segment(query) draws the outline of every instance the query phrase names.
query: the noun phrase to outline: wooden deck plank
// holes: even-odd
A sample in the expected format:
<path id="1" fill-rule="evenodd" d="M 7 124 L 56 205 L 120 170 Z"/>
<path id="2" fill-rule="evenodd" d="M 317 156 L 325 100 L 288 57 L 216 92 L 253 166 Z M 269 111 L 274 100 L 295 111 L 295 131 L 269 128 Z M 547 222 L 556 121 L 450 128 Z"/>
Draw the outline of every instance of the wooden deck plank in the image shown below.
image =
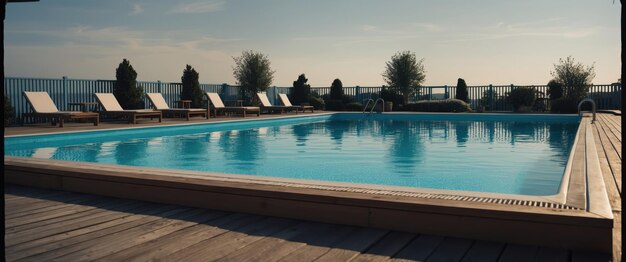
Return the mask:
<path id="1" fill-rule="evenodd" d="M 99 201 L 99 199 L 95 197 L 91 196 L 72 196 L 67 198 L 67 200 L 62 202 L 60 201 L 41 201 L 36 203 L 24 204 L 13 206 L 8 210 L 5 207 L 5 219 L 8 220 L 14 219 L 18 219 L 22 217 L 30 216 L 37 213 L 48 212 L 61 208 L 65 208 L 69 205 L 77 205 L 85 203 L 94 203 L 92 201 Z"/>
<path id="2" fill-rule="evenodd" d="M 336 245 L 340 241 L 348 236 L 348 235 L 357 230 L 357 228 L 349 226 L 338 226 L 338 228 L 331 234 L 320 239 L 316 241 L 313 241 L 282 258 L 278 261 L 312 261 L 323 255 Z"/>
<path id="3" fill-rule="evenodd" d="M 144 204 L 133 201 L 120 201 L 118 202 L 113 202 L 105 203 L 98 207 L 92 206 L 79 206 L 83 208 L 77 208 L 58 213 L 54 213 L 55 216 L 50 217 L 46 215 L 30 217 L 12 225 L 5 224 L 5 234 L 11 234 L 29 229 L 37 228 L 41 228 L 63 222 L 79 219 L 82 217 L 100 214 L 104 215 L 104 213 L 109 212 L 107 209 L 113 209 L 116 211 L 120 211 L 124 212 L 133 208 L 139 207 Z M 64 215 L 60 215 L 61 213 L 65 213 Z"/>
<path id="4" fill-rule="evenodd" d="M 429 256 L 427 260 L 430 262 L 449 261 L 460 261 L 471 247 L 474 241 L 468 239 L 454 238 L 446 237 L 441 243 L 435 250 L 431 256 Z"/>
<path id="5" fill-rule="evenodd" d="M 607 158 L 604 146 L 602 143 L 597 143 L 598 160 L 600 161 L 600 166 L 603 176 L 607 191 L 609 195 L 609 201 L 613 210 L 617 210 L 621 209 L 621 202 L 620 198 L 621 194 L 616 177 L 612 170 L 609 162 Z M 595 141 L 600 141 L 600 134 L 598 134 L 598 130 L 594 130 L 594 137 Z"/>
<path id="6" fill-rule="evenodd" d="M 390 231 L 370 228 L 359 228 L 359 229 L 340 242 L 326 253 L 315 260 L 317 261 L 348 261 L 366 250 L 387 234 Z"/>
<path id="7" fill-rule="evenodd" d="M 369 249 L 364 253 L 354 258 L 352 261 L 357 261 L 361 262 L 368 261 L 385 261 L 392 257 L 411 242 L 415 237 L 416 239 L 416 234 L 395 231 L 388 234 Z"/>
<path id="8" fill-rule="evenodd" d="M 102 242 L 97 245 L 57 258 L 64 261 L 92 261 L 115 253 L 119 251 L 172 233 L 185 228 L 214 219 L 217 216 L 222 216 L 221 212 L 217 212 L 200 209 L 192 209 L 180 217 L 175 219 L 161 219 L 161 223 L 156 223 L 149 228 L 142 228 L 140 232 L 118 232 L 116 236 L 112 237 L 111 241 Z"/>
<path id="9" fill-rule="evenodd" d="M 88 227 L 78 229 L 28 242 L 5 249 L 7 256 L 7 260 L 12 261 L 17 259 L 36 256 L 32 259 L 42 261 L 47 260 L 59 255 L 72 252 L 76 249 L 74 245 L 85 242 L 94 241 L 104 236 L 129 229 L 158 220 L 163 216 L 172 215 L 183 210 L 172 206 L 156 206 L 147 204 L 143 208 L 146 210 L 136 210 L 137 214 L 131 213 L 126 213 L 114 220 Z"/>
<path id="10" fill-rule="evenodd" d="M 40 227 L 35 227 L 22 230 L 18 232 L 9 233 L 5 233 L 5 239 L 6 246 L 11 246 L 45 237 L 63 233 L 69 231 L 105 222 L 115 219 L 117 215 L 122 214 L 126 211 L 130 211 L 133 207 L 132 203 L 121 203 L 122 210 L 118 212 L 109 211 L 105 212 L 100 212 L 84 216 L 77 217 L 77 218 L 47 225 Z"/>
<path id="11" fill-rule="evenodd" d="M 54 243 L 58 248 L 45 251 L 27 258 L 32 261 L 49 261 L 55 258 L 87 249 L 93 246 L 118 240 L 117 237 L 134 237 L 133 234 L 137 235 L 144 232 L 147 232 L 151 229 L 156 229 L 167 220 L 162 217 L 179 216 L 193 211 L 189 208 L 175 207 L 166 207 L 167 210 L 158 216 L 146 216 L 134 221 L 97 231 L 93 234 L 82 235 L 78 237 Z"/>
<path id="12" fill-rule="evenodd" d="M 443 241 L 444 237 L 440 236 L 424 235 L 420 235 L 394 256 L 394 261 L 425 261 Z"/>
<path id="13" fill-rule="evenodd" d="M 287 255 L 300 247 L 305 245 L 304 240 L 310 234 L 316 234 L 322 231 L 328 232 L 328 230 L 332 225 L 328 224 L 310 222 L 302 222 L 266 237 L 231 253 L 215 261 L 275 261 Z"/>
<path id="14" fill-rule="evenodd" d="M 252 217 L 241 221 L 233 221 L 223 228 L 228 228 L 228 232 L 209 239 L 205 240 L 194 245 L 176 252 L 170 255 L 163 257 L 163 261 L 189 261 L 201 259 L 206 260 L 215 260 L 223 257 L 231 253 L 265 237 L 276 233 L 294 225 L 298 222 L 294 220 L 278 218 L 272 218 Z"/>
<path id="15" fill-rule="evenodd" d="M 616 184 L 618 188 L 621 196 L 622 188 L 621 171 L 621 167 L 622 163 L 621 158 L 610 143 L 610 142 L 604 133 L 598 127 L 599 139 L 599 143 L 601 146 L 604 150 L 603 154 L 607 160 Z"/>
<path id="16" fill-rule="evenodd" d="M 535 256 L 533 260 L 533 261 L 538 262 L 565 262 L 569 261 L 569 254 L 567 250 L 560 248 L 539 247 Z"/>
<path id="17" fill-rule="evenodd" d="M 236 229 L 241 226 L 249 224 L 261 219 L 262 217 L 252 215 L 236 213 L 225 213 L 224 215 L 206 223 L 203 223 L 183 229 L 163 237 L 146 242 L 121 251 L 106 257 L 105 260 L 146 261 L 162 258 L 194 245 L 204 240 L 212 238 Z M 150 253 L 145 251 L 150 249 Z"/>
<path id="18" fill-rule="evenodd" d="M 537 246 L 521 245 L 512 244 L 508 244 L 504 249 L 500 257 L 499 262 L 517 262 L 532 261 L 535 256 L 537 252 L 538 248 Z"/>
<path id="19" fill-rule="evenodd" d="M 603 123 L 598 124 L 600 125 L 595 125 L 595 127 L 599 129 L 606 139 L 607 140 L 602 142 L 607 146 L 610 145 L 616 152 L 620 160 L 621 158 L 622 160 L 621 143 L 621 135 L 618 139 L 618 136 L 615 131 L 612 131 L 610 127 Z"/>
<path id="20" fill-rule="evenodd" d="M 505 246 L 505 244 L 501 242 L 481 241 L 476 241 L 465 255 L 462 260 L 464 262 L 474 262 L 472 261 L 481 262 L 498 261 L 499 258 Z"/>

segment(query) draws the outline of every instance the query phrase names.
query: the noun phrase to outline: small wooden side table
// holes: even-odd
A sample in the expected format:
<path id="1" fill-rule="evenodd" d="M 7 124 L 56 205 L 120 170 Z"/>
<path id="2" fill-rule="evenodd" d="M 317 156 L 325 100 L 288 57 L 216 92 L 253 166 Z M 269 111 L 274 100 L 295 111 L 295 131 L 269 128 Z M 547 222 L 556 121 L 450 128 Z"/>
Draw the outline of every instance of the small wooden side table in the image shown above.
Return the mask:
<path id="1" fill-rule="evenodd" d="M 179 100 L 175 102 L 179 102 L 178 103 L 181 108 L 191 108 L 191 106 L 192 100 Z"/>
<path id="2" fill-rule="evenodd" d="M 71 110 L 71 108 L 79 107 L 81 112 L 90 112 L 90 110 L 88 110 L 88 106 L 96 106 L 99 104 L 96 102 L 73 102 L 71 103 L 67 103 Z M 93 111 L 95 111 L 94 109 Z"/>

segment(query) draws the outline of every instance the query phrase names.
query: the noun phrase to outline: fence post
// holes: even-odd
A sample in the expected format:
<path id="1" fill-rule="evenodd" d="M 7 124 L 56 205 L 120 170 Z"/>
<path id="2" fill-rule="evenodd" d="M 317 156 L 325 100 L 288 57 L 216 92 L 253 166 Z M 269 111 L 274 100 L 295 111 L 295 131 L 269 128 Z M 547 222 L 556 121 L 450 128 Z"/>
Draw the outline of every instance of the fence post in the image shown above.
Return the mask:
<path id="1" fill-rule="evenodd" d="M 489 107 L 490 111 L 493 111 L 493 101 L 494 103 L 493 99 L 494 97 L 493 90 L 493 85 L 491 84 L 489 84 L 489 92 L 490 100 Z"/>
<path id="2" fill-rule="evenodd" d="M 428 87 L 429 91 L 428 92 L 428 100 L 431 101 L 432 99 L 432 87 Z"/>
<path id="3" fill-rule="evenodd" d="M 157 87 L 158 93 L 161 93 L 162 95 L 162 88 L 161 81 L 159 80 L 157 80 Z"/>
<path id="4" fill-rule="evenodd" d="M 451 96 L 449 96 L 448 87 L 446 84 L 444 87 L 444 94 L 445 92 L 444 97 L 446 99 L 447 99 Z"/>
<path id="5" fill-rule="evenodd" d="M 63 76 L 62 79 L 62 85 L 63 103 L 62 108 L 64 108 L 64 110 L 68 110 L 68 100 L 67 83 L 68 78 L 67 76 Z"/>
<path id="6" fill-rule="evenodd" d="M 355 97 L 354 101 L 360 101 L 360 86 L 356 85 L 355 88 Z"/>

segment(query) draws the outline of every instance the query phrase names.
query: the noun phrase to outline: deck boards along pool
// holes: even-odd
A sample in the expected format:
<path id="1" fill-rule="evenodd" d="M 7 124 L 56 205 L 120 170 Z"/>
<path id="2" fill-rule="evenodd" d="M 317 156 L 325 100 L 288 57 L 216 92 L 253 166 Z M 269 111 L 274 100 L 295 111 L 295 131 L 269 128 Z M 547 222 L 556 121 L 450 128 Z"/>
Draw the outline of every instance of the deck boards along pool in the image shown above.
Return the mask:
<path id="1" fill-rule="evenodd" d="M 136 167 L 88 165 L 68 166 L 66 161 L 7 157 L 5 161 L 7 174 L 4 178 L 11 183 L 159 202 L 285 217 L 354 225 L 360 225 L 414 232 L 448 234 L 458 236 L 492 240 L 514 239 L 520 243 L 529 243 L 591 248 L 605 251 L 610 244 L 612 219 L 582 210 L 556 208 L 553 201 L 528 201 L 521 199 L 503 199 L 501 195 L 479 197 L 472 195 L 432 193 L 426 194 L 441 196 L 436 198 L 423 197 L 390 190 L 391 194 L 375 194 L 377 189 L 339 191 L 321 187 L 293 187 L 285 183 L 277 184 L 263 183 L 249 179 L 226 179 L 218 174 L 208 177 L 195 174 L 191 171 L 160 171 L 156 169 Z M 458 221 L 464 221 L 461 225 L 473 224 L 471 228 L 459 226 Z M 579 138 L 578 143 L 594 142 Z M 474 202 L 467 200 L 480 199 Z M 577 175 L 588 176 L 584 173 Z"/>
<path id="2" fill-rule="evenodd" d="M 145 128 L 80 133 L 70 135 L 51 135 L 8 138 L 6 155 L 64 160 L 176 169 L 259 176 L 411 187 L 523 195 L 546 196 L 559 194 L 567 163 L 580 120 L 575 116 L 519 115 L 510 116 L 494 114 L 467 115 L 451 114 L 333 114 L 320 116 L 291 117 L 271 120 L 253 120 L 211 124 Z"/>

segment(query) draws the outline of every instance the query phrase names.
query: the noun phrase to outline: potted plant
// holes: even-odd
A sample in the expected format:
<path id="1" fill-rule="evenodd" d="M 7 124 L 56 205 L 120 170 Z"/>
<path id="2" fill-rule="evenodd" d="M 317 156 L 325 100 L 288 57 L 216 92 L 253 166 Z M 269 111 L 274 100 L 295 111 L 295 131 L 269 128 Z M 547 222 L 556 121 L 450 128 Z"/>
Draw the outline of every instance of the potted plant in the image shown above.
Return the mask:
<path id="1" fill-rule="evenodd" d="M 387 101 L 386 100 L 385 105 L 384 111 L 387 112 L 391 112 L 393 108 L 393 102 L 391 101 Z"/>

